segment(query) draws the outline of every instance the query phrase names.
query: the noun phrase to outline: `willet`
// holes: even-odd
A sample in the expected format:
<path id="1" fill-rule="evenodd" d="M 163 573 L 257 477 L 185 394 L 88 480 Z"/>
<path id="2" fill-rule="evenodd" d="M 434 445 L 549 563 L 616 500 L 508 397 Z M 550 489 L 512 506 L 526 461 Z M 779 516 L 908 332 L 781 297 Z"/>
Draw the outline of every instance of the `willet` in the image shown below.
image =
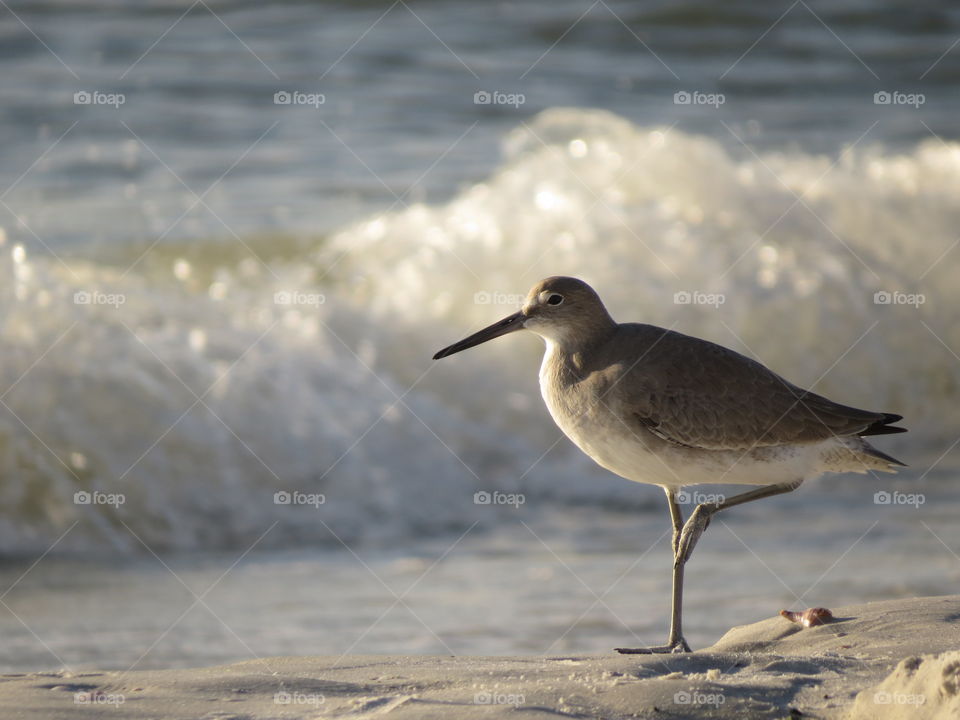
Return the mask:
<path id="1" fill-rule="evenodd" d="M 528 329 L 545 339 L 546 349 L 539 373 L 541 393 L 554 421 L 568 438 L 599 465 L 627 479 L 660 486 L 665 490 L 673 529 L 672 613 L 668 642 L 663 646 L 617 650 L 623 653 L 689 652 L 682 630 L 682 601 L 684 566 L 713 515 L 728 508 L 797 489 L 804 480 L 829 472 L 893 471 L 904 464 L 872 447 L 862 437 L 907 431 L 890 425 L 902 416 L 862 410 L 836 403 L 792 384 L 758 362 L 712 342 L 646 324 L 616 324 L 594 290 L 584 282 L 570 277 L 549 277 L 533 287 L 518 312 L 434 354 L 436 360 L 518 330 Z M 684 486 L 711 483 L 761 486 L 716 502 L 698 504 L 684 523 L 676 492 Z"/>

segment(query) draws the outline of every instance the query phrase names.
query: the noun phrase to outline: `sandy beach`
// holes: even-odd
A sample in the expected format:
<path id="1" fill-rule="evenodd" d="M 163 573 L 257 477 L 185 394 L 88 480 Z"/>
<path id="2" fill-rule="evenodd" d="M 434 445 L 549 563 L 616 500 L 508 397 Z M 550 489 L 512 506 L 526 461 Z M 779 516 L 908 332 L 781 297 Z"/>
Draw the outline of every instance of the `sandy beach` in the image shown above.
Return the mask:
<path id="1" fill-rule="evenodd" d="M 5 674 L 0 685 L 0 715 L 11 718 L 125 717 L 138 718 L 323 718 L 327 717 L 466 718 L 508 717 L 522 710 L 524 717 L 670 718 L 697 717 L 726 718 L 940 718 L 960 715 L 960 596 L 887 601 L 832 609 L 835 622 L 807 629 L 778 616 L 732 629 L 713 646 L 687 655 L 646 657 L 605 654 L 511 657 L 384 656 L 301 657 L 266 658 L 217 667 L 157 671 Z"/>

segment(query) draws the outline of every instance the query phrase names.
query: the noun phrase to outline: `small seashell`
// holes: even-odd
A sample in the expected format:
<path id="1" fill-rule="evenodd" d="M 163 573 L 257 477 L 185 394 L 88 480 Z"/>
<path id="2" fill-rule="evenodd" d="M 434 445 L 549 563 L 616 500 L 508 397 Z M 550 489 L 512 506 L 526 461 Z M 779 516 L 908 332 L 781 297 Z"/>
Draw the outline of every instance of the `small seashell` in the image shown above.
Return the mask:
<path id="1" fill-rule="evenodd" d="M 833 615 L 828 609 L 820 607 L 814 607 L 801 612 L 785 610 L 781 610 L 779 614 L 790 621 L 799 623 L 805 627 L 810 627 L 825 624 L 833 620 Z"/>

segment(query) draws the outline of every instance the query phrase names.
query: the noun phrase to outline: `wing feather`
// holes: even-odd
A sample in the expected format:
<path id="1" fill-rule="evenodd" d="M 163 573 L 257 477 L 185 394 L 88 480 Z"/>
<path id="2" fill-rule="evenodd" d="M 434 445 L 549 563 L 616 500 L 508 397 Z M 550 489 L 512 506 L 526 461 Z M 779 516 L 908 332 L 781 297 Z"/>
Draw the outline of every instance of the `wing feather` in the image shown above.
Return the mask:
<path id="1" fill-rule="evenodd" d="M 900 419 L 897 415 L 867 411 L 839 404 L 794 385 L 756 361 L 720 345 L 672 331 L 647 325 L 620 325 L 625 340 L 637 350 L 638 362 L 623 371 L 617 392 L 637 422 L 652 433 L 675 444 L 705 449 L 739 450 L 795 443 L 809 443 L 837 437 L 905 431 L 888 425 Z"/>

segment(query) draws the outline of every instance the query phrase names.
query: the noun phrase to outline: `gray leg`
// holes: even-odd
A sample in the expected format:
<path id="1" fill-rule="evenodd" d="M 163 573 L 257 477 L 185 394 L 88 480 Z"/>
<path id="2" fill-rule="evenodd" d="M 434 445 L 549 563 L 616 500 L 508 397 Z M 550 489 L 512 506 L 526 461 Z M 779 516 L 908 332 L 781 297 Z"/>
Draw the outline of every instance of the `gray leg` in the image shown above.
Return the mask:
<path id="1" fill-rule="evenodd" d="M 671 621 L 669 637 L 666 645 L 646 648 L 616 648 L 617 652 L 624 654 L 640 654 L 690 652 L 689 647 L 682 635 L 682 599 L 684 568 L 684 564 L 676 562 L 684 524 L 682 514 L 673 490 L 665 488 L 673 528 L 672 545 L 675 560 L 673 569 L 672 586 Z"/>
<path id="2" fill-rule="evenodd" d="M 680 508 L 677 502 L 675 493 L 670 488 L 664 488 L 666 495 L 671 518 L 673 531 L 672 540 L 672 546 L 675 557 L 678 549 L 680 537 L 684 522 Z"/>
<path id="3" fill-rule="evenodd" d="M 722 510 L 751 501 L 789 492 L 799 487 L 800 481 L 789 483 L 766 486 L 733 496 L 719 503 L 699 504 L 684 525 L 674 493 L 670 489 L 666 491 L 673 527 L 673 538 L 674 560 L 672 591 L 672 611 L 670 632 L 667 645 L 647 648 L 616 648 L 617 652 L 624 654 L 670 653 L 691 652 L 682 634 L 682 598 L 684 571 L 685 565 L 698 541 L 709 523 L 712 516 Z"/>
<path id="4" fill-rule="evenodd" d="M 675 557 L 675 563 L 685 564 L 689 558 L 700 537 L 708 526 L 713 515 L 720 511 L 748 502 L 789 492 L 799 487 L 802 481 L 764 486 L 726 499 L 719 503 L 707 503 L 698 505 L 688 519 L 683 528 Z"/>

